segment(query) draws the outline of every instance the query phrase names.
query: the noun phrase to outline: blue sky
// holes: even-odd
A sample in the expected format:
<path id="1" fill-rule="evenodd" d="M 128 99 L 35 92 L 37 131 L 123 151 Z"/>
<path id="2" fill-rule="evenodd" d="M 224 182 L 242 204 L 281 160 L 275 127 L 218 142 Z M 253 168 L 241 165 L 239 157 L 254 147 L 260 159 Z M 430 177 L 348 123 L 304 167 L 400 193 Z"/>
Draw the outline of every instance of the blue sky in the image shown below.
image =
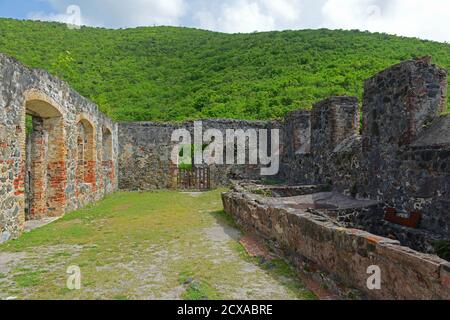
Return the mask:
<path id="1" fill-rule="evenodd" d="M 167 25 L 193 27 L 229 33 L 295 29 L 315 29 L 319 28 L 342 29 L 356 29 L 382 32 L 450 43 L 450 0 L 124 0 L 0 0 L 0 16 L 13 18 L 56 21 L 95 26 L 114 28 L 160 25 Z"/>
<path id="2" fill-rule="evenodd" d="M 42 1 L 28 0 L 0 0 L 0 16 L 5 17 L 15 18 L 22 19 L 26 18 L 29 12 L 38 11 L 46 11 L 48 12 L 52 10 L 51 6 L 46 2 Z"/>

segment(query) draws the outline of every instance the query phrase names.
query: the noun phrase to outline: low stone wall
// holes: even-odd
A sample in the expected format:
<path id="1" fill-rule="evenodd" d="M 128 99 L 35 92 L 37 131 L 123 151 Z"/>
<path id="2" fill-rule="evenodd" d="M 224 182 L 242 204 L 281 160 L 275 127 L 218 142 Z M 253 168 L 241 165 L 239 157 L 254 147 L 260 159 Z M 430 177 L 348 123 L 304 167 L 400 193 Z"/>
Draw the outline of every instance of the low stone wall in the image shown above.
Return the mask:
<path id="1" fill-rule="evenodd" d="M 450 299 L 450 264 L 436 256 L 421 253 L 400 245 L 398 241 L 377 236 L 364 231 L 342 227 L 319 215 L 315 215 L 303 210 L 274 204 L 263 197 L 240 190 L 235 190 L 222 195 L 225 211 L 233 216 L 238 225 L 247 231 L 254 233 L 267 240 L 275 241 L 287 257 L 301 269 L 302 261 L 311 262 L 322 270 L 327 272 L 339 282 L 351 287 L 356 288 L 369 298 L 378 299 Z M 367 272 L 369 266 L 379 266 L 381 273 L 381 290 L 369 290 L 367 286 L 367 279 L 371 276 Z"/>
<path id="2" fill-rule="evenodd" d="M 256 182 L 248 181 L 233 181 L 234 184 L 239 183 L 240 186 L 250 193 L 262 195 L 267 197 L 282 198 L 287 197 L 291 197 L 308 194 L 317 193 L 325 191 L 329 191 L 330 187 L 325 185 L 303 185 L 299 186 L 277 185 L 261 185 Z"/>

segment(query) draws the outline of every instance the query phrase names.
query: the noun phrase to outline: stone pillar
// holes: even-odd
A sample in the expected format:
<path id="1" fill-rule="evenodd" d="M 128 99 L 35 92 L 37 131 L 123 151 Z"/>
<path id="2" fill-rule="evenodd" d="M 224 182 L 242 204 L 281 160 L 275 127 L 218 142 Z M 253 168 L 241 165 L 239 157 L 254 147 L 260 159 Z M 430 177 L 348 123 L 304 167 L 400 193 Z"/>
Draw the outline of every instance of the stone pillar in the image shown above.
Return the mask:
<path id="1" fill-rule="evenodd" d="M 47 180 L 47 203 L 48 209 L 47 216 L 59 216 L 64 214 L 66 202 L 66 194 L 65 192 L 67 181 L 66 163 L 65 159 L 66 155 L 64 135 L 64 122 L 61 116 L 55 118 L 44 119 L 44 127 L 48 135 Z"/>
<path id="2" fill-rule="evenodd" d="M 308 110 L 297 110 L 292 112 L 285 116 L 285 120 L 283 134 L 284 150 L 283 154 L 288 157 L 291 157 L 295 155 L 300 155 L 309 154 L 311 151 L 311 112 Z"/>
<path id="3" fill-rule="evenodd" d="M 48 134 L 44 131 L 43 124 L 43 119 L 38 117 L 33 117 L 33 131 L 29 139 L 31 145 L 29 149 L 30 150 L 29 179 L 30 184 L 28 197 L 30 211 L 29 212 L 29 219 L 37 219 L 45 217 L 47 213 L 46 193 L 47 187 L 47 169 L 48 147 Z"/>
<path id="4" fill-rule="evenodd" d="M 102 134 L 102 172 L 103 178 L 98 180 L 100 180 L 100 184 L 99 188 L 104 189 L 106 194 L 110 190 L 114 182 L 115 175 L 114 173 L 113 152 L 112 135 L 110 130 L 104 128 Z"/>

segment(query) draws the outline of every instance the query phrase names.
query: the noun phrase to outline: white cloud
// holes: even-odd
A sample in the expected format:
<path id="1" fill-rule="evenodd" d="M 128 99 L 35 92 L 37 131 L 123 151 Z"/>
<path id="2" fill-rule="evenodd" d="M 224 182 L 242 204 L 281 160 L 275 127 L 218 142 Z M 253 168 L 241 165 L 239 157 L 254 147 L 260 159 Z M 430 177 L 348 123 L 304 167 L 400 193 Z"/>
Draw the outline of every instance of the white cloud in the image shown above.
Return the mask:
<path id="1" fill-rule="evenodd" d="M 357 28 L 363 26 L 369 26 L 378 22 L 381 17 L 381 9 L 375 4 L 376 2 L 372 0 L 328 0 L 325 4 L 322 9 L 325 19 L 325 24 L 332 27 L 336 27 L 348 29 Z"/>
<path id="2" fill-rule="evenodd" d="M 296 23 L 300 18 L 300 14 L 302 10 L 303 1 L 299 0 L 262 0 L 262 3 L 265 7 L 268 13 L 274 16 L 278 23 Z"/>
<path id="3" fill-rule="evenodd" d="M 330 28 L 357 29 L 375 32 L 383 32 L 405 36 L 442 41 L 450 42 L 450 1 L 446 0 L 390 0 L 389 2 L 377 0 L 328 0 L 322 8 L 322 12 L 324 16 L 323 26 Z"/>
<path id="4" fill-rule="evenodd" d="M 159 25 L 169 25 L 195 27 L 228 33 L 294 29 L 313 29 L 325 27 L 332 29 L 356 29 L 382 32 L 407 36 L 411 36 L 440 41 L 450 41 L 450 0 L 126 0 L 41 0 L 50 4 L 54 12 L 50 13 L 37 12 L 28 14 L 31 19 L 52 20 L 66 22 L 72 17 L 66 13 L 67 6 L 74 4 L 81 8 L 81 20 L 83 24 L 116 28 L 127 27 Z"/>
<path id="5" fill-rule="evenodd" d="M 297 24 L 300 16 L 302 0 L 233 0 L 228 2 L 224 1 L 219 10 L 214 11 L 209 8 L 204 9 L 197 13 L 194 17 L 199 23 L 199 27 L 232 33 L 239 32 L 243 32 L 264 31 L 286 29 Z"/>
<path id="6" fill-rule="evenodd" d="M 224 5 L 222 15 L 218 17 L 216 27 L 220 30 L 233 33 L 238 32 L 266 31 L 275 29 L 275 23 L 274 18 L 263 13 L 259 3 L 257 2 L 251 2 L 244 0 L 240 0 L 231 5 Z"/>
<path id="7" fill-rule="evenodd" d="M 111 0 L 43 0 L 48 2 L 53 8 L 59 12 L 65 12 L 67 7 L 71 5 L 75 5 L 81 7 L 81 16 L 83 22 L 89 22 L 89 25 L 111 27 L 130 27 L 154 25 L 180 25 L 180 18 L 184 15 L 186 7 L 184 0 L 129 0 L 125 1 Z M 54 20 L 64 22 L 68 19 L 67 14 L 61 13 L 53 14 L 55 13 L 45 14 L 41 12 L 37 13 L 32 13 L 28 16 L 35 19 Z"/>
<path id="8" fill-rule="evenodd" d="M 85 25 L 93 25 L 82 17 L 80 8 L 77 6 L 72 5 L 72 6 L 67 7 L 66 12 L 58 14 L 54 13 L 35 12 L 31 12 L 28 14 L 28 18 L 33 20 L 48 21 L 55 21 L 69 24 L 78 26 Z"/>

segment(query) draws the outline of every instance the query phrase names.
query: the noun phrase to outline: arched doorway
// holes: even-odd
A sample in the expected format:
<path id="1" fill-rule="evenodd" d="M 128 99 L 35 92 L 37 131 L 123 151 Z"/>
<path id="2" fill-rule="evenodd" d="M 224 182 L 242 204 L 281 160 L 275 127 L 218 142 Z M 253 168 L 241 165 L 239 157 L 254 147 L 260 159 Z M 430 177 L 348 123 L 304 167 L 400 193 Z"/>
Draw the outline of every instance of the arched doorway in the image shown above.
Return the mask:
<path id="1" fill-rule="evenodd" d="M 112 190 L 112 185 L 114 178 L 113 152 L 113 148 L 112 133 L 110 129 L 106 127 L 103 127 L 102 138 L 102 158 L 103 180 L 103 184 L 105 193 Z"/>
<path id="2" fill-rule="evenodd" d="M 89 187 L 90 191 L 96 191 L 96 156 L 94 138 L 94 128 L 91 122 L 83 118 L 77 123 L 77 165 L 76 172 L 78 191 L 81 192 L 81 189 L 87 189 L 84 187 Z"/>
<path id="3" fill-rule="evenodd" d="M 26 162 L 25 169 L 25 216 L 27 220 L 38 219 L 45 217 L 58 216 L 64 214 L 66 201 L 66 197 L 65 190 L 67 181 L 66 172 L 66 147 L 64 129 L 64 122 L 62 114 L 56 106 L 46 97 L 40 93 L 34 93 L 27 96 L 25 107 L 26 116 L 25 121 L 26 132 L 25 145 Z"/>

